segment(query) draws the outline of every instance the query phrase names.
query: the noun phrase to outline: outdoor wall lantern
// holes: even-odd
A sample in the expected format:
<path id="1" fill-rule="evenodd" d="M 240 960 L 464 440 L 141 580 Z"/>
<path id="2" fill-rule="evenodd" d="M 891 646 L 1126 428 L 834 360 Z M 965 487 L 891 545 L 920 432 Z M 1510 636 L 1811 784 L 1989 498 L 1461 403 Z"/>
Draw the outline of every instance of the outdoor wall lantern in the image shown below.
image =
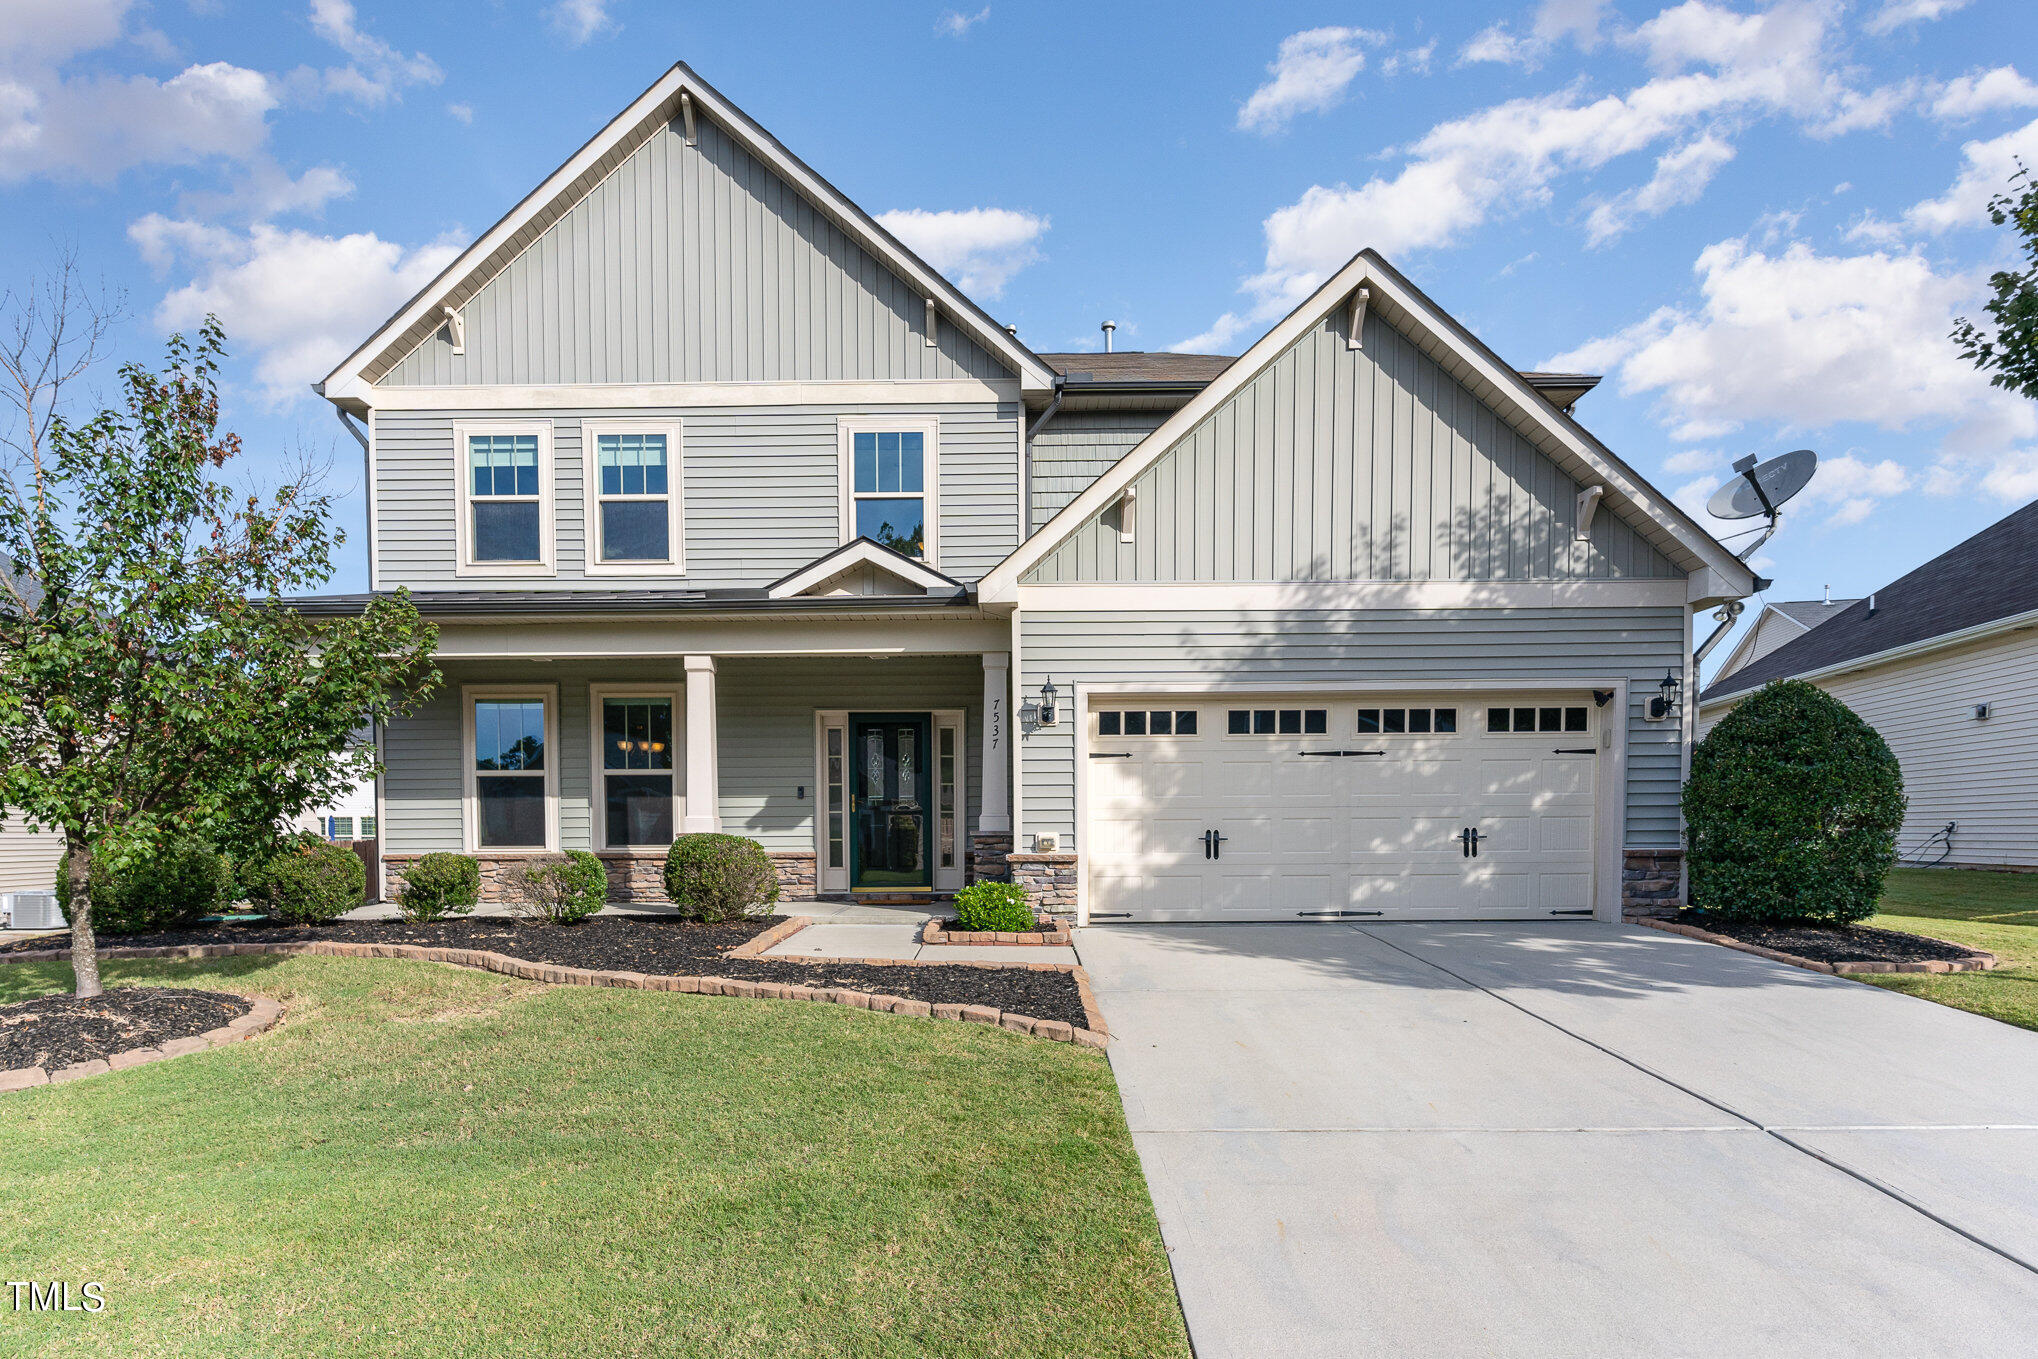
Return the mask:
<path id="1" fill-rule="evenodd" d="M 1673 672 L 1666 670 L 1666 674 L 1658 684 L 1659 696 L 1650 699 L 1648 718 L 1653 721 L 1665 720 L 1678 710 L 1678 703 L 1681 693 L 1681 683 Z"/>
<path id="2" fill-rule="evenodd" d="M 1058 692 L 1050 676 L 1041 688 L 1036 714 L 1037 723 L 1042 726 L 1055 726 L 1058 722 Z"/>

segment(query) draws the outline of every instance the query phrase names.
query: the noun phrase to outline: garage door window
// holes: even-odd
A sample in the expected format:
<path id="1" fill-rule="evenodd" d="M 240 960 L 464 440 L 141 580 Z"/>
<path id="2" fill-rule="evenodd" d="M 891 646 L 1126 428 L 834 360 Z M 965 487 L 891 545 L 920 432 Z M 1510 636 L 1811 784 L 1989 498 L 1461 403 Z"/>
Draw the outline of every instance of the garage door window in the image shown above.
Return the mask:
<path id="1" fill-rule="evenodd" d="M 1227 730 L 1230 735 L 1283 735 L 1326 734 L 1328 729 L 1328 709 L 1247 709 L 1229 710 Z"/>
<path id="2" fill-rule="evenodd" d="M 1197 734 L 1197 713 L 1193 710 L 1113 710 L 1098 712 L 1098 730 L 1100 736 L 1175 736 Z"/>
<path id="3" fill-rule="evenodd" d="M 1570 707 L 1493 707 L 1488 710 L 1488 731 L 1492 733 L 1530 734 L 1564 732 L 1583 732 L 1588 730 L 1588 710 L 1582 706 Z"/>
<path id="4" fill-rule="evenodd" d="M 1453 708 L 1362 708 L 1357 711 L 1356 730 L 1361 734 L 1454 734 L 1457 729 L 1457 710 Z"/>

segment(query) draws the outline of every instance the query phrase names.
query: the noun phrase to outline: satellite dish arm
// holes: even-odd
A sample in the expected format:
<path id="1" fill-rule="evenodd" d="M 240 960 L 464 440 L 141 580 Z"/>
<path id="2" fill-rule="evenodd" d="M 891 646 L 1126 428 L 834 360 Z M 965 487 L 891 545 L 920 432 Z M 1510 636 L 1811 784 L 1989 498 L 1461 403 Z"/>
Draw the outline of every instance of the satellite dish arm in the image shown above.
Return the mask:
<path id="1" fill-rule="evenodd" d="M 1701 663 L 1732 628 L 1745 609 L 1745 604 L 1739 600 L 1729 600 L 1714 612 L 1713 616 L 1718 622 L 1718 627 L 1694 650 L 1693 659 L 1694 668 Z"/>
<path id="2" fill-rule="evenodd" d="M 1771 508 L 1767 524 L 1753 541 L 1735 554 L 1738 560 L 1745 562 L 1776 533 L 1780 523 L 1780 513 Z"/>

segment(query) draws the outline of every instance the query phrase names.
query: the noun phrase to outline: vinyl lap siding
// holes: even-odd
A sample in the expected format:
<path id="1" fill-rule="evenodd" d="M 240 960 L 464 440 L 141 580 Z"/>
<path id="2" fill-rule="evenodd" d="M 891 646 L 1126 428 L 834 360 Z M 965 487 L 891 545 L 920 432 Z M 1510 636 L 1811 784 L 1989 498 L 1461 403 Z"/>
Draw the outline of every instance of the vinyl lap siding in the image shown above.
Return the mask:
<path id="1" fill-rule="evenodd" d="M 1420 686 L 1423 681 L 1626 677 L 1630 680 L 1625 846 L 1673 848 L 1680 844 L 1681 753 L 1676 725 L 1647 722 L 1642 713 L 1658 676 L 1683 664 L 1685 611 L 1672 608 L 1385 611 L 1178 612 L 1141 614 L 1024 611 L 1020 616 L 1021 694 L 1033 693 L 1047 676 L 1063 689 L 1090 683 L 1172 682 L 1289 683 L 1383 681 Z M 1021 733 L 1024 831 L 1075 835 L 1073 728 L 1067 723 Z"/>
<path id="2" fill-rule="evenodd" d="M 1171 412 L 1159 411 L 1080 411 L 1057 414 L 1035 439 L 1031 447 L 1031 515 L 1029 532 L 1045 523 L 1164 421 Z"/>
<path id="3" fill-rule="evenodd" d="M 949 322 L 939 325 L 936 347 L 925 344 L 925 299 L 718 127 L 702 119 L 697 147 L 687 147 L 679 129 L 663 127 L 464 306 L 465 353 L 454 356 L 448 331 L 440 327 L 379 381 L 391 386 L 1013 378 L 1004 364 Z"/>
<path id="4" fill-rule="evenodd" d="M 56 872 L 63 853 L 63 836 L 57 831 L 31 831 L 11 816 L 7 823 L 0 826 L 0 893 L 53 890 Z"/>
<path id="5" fill-rule="evenodd" d="M 1581 488 L 1408 340 L 1373 313 L 1365 322 L 1363 350 L 1348 349 L 1337 318 L 1328 319 L 1295 344 L 1136 479 L 1136 541 L 1122 544 L 1117 509 L 1110 506 L 1081 526 L 1029 574 L 1028 581 L 1520 580 L 1675 577 L 1677 568 L 1611 513 L 1597 515 L 1587 541 L 1575 539 L 1576 498 Z"/>
<path id="6" fill-rule="evenodd" d="M 680 422 L 686 570 L 684 577 L 597 577 L 599 588 L 752 587 L 765 585 L 838 546 L 840 530 L 837 415 L 937 416 L 940 420 L 939 569 L 966 582 L 978 579 L 1015 547 L 1018 539 L 1020 409 L 1017 402 L 844 407 L 725 407 L 631 411 L 629 417 Z M 586 588 L 581 420 L 616 417 L 614 410 L 375 413 L 377 585 L 417 590 Z M 470 580 L 456 576 L 457 457 L 451 428 L 459 420 L 550 420 L 553 428 L 557 575 Z"/>
<path id="7" fill-rule="evenodd" d="M 2038 867 L 2038 632 L 2019 633 L 1816 683 L 1876 728 L 1899 759 L 1910 804 L 1899 840 L 1900 850 L 1910 853 L 1948 822 L 1958 822 L 1949 863 Z M 1701 727 L 1708 732 L 1730 708 L 1709 713 Z M 1972 709 L 1983 702 L 1992 706 L 1989 719 L 1975 719 Z"/>

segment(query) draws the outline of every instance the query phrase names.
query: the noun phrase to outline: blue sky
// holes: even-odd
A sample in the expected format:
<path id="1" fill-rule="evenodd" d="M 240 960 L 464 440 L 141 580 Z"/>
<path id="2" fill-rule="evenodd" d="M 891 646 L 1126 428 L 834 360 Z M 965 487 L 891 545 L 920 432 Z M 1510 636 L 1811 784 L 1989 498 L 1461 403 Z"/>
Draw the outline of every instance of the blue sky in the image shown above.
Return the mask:
<path id="1" fill-rule="evenodd" d="M 676 59 L 684 59 L 1042 350 L 1096 347 L 1100 320 L 1116 319 L 1118 347 L 1239 350 L 1354 250 L 1373 244 L 1511 361 L 1607 373 L 1578 415 L 1636 468 L 1693 505 L 1736 455 L 1812 446 L 1827 464 L 1760 560 L 1783 599 L 1872 589 L 2038 495 L 2038 405 L 1993 391 L 1955 356 L 1945 331 L 2012 251 L 1982 213 L 2019 153 L 2038 160 L 2038 6 L 1998 0 L 1639 4 L 1428 5 L 1415 15 L 1374 6 L 1012 3 L 729 6 L 590 0 L 403 5 L 337 0 L 0 0 L 0 286 L 17 286 L 66 244 L 130 302 L 118 356 L 149 356 L 166 331 L 218 310 L 236 351 L 228 416 L 267 473 L 304 451 L 330 456 L 351 541 L 336 588 L 362 585 L 358 454 L 306 385 Z"/>

